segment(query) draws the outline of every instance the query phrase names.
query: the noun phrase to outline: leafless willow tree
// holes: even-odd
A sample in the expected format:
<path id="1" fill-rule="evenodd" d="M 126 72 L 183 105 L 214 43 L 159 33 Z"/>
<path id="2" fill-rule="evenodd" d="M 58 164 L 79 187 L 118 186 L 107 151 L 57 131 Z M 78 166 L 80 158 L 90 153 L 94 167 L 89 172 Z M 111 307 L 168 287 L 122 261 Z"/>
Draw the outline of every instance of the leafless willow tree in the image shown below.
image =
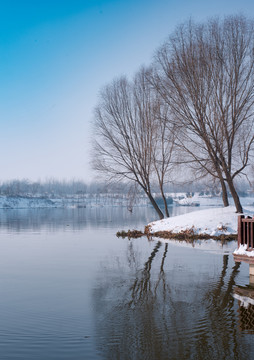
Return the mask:
<path id="1" fill-rule="evenodd" d="M 164 204 L 165 211 L 165 215 L 169 217 L 167 202 L 164 191 L 164 185 L 170 181 L 171 177 L 171 172 L 173 172 L 173 160 L 175 156 L 175 146 L 176 130 L 174 124 L 171 122 L 169 122 L 170 116 L 170 110 L 168 105 L 164 102 L 162 98 L 157 96 L 155 104 L 156 108 L 155 107 L 154 122 L 156 119 L 156 134 L 153 145 L 152 150 L 152 158 L 154 170 L 156 174 L 158 184 Z"/>
<path id="2" fill-rule="evenodd" d="M 173 135 L 169 135 L 169 128 L 166 126 L 167 106 L 162 100 L 153 90 L 151 86 L 146 79 L 146 69 L 141 69 L 137 74 L 133 81 L 128 81 L 124 76 L 114 81 L 102 90 L 97 108 L 95 110 L 95 141 L 93 151 L 93 168 L 98 171 L 103 173 L 114 179 L 124 179 L 136 182 L 144 191 L 150 200 L 160 218 L 164 217 L 163 213 L 156 202 L 152 190 L 152 184 L 157 181 L 164 201 L 166 217 L 168 214 L 168 210 L 163 187 L 166 175 L 170 167 L 170 159 L 172 155 L 172 145 Z"/>
<path id="3" fill-rule="evenodd" d="M 219 179 L 224 195 L 224 205 L 228 205 L 226 183 L 232 195 L 237 211 L 242 213 L 242 207 L 234 183 L 235 178 L 241 174 L 248 165 L 253 154 L 254 131 L 253 124 L 254 96 L 254 28 L 253 21 L 241 16 L 229 16 L 222 20 L 218 19 L 213 19 L 203 24 L 196 24 L 190 21 L 178 27 L 176 31 L 161 48 L 157 51 L 152 81 L 160 95 L 169 105 L 174 116 L 174 122 L 178 129 L 177 134 L 177 145 L 188 162 L 198 169 Z"/>

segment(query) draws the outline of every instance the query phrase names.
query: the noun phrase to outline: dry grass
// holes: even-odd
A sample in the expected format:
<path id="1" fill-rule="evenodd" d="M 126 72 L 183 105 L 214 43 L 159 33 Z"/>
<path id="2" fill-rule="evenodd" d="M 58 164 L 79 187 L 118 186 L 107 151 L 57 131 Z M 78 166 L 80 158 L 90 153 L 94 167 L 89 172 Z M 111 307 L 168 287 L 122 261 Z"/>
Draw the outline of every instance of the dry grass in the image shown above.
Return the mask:
<path id="1" fill-rule="evenodd" d="M 116 236 L 119 237 L 126 238 L 124 237 L 133 238 L 139 238 L 143 236 L 147 236 L 149 238 L 155 237 L 159 238 L 168 239 L 172 239 L 188 241 L 193 240 L 203 240 L 212 239 L 222 241 L 229 241 L 236 240 L 237 238 L 237 234 L 228 234 L 230 235 L 222 234 L 217 236 L 213 235 L 205 234 L 197 234 L 195 233 L 193 228 L 188 229 L 180 232 L 179 233 L 175 233 L 171 231 L 160 231 L 152 233 L 151 232 L 151 228 L 150 226 L 146 226 L 144 232 L 138 230 L 134 230 L 122 231 L 117 232 Z"/>

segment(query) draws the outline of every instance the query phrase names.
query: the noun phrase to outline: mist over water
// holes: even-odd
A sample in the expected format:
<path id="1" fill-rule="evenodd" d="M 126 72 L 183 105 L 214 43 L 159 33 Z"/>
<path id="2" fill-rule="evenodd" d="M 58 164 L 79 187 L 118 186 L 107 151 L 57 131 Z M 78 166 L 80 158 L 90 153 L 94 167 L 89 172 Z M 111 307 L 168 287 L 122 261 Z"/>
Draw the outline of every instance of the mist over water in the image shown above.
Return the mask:
<path id="1" fill-rule="evenodd" d="M 116 231 L 124 229 L 143 229 L 144 225 L 156 218 L 150 207 L 134 208 L 132 215 L 126 208 L 110 207 L 104 208 L 69 209 L 0 210 L 1 227 L 0 232 L 0 359 L 172 359 L 252 359 L 254 354 L 253 330 L 254 306 L 250 305 L 245 309 L 234 296 L 235 289 L 241 287 L 251 292 L 247 264 L 235 264 L 232 255 L 232 244 L 218 245 L 212 252 L 209 244 L 203 247 L 171 241 L 167 243 L 144 238 L 129 240 L 115 237 Z M 190 211 L 182 208 L 173 211 Z"/>

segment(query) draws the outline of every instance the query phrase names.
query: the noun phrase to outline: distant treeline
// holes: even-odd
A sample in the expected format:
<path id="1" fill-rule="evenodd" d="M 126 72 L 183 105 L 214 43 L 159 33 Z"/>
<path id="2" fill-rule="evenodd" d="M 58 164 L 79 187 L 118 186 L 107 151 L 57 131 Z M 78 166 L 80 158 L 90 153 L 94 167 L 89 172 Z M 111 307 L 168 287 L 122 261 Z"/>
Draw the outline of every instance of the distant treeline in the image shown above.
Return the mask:
<path id="1" fill-rule="evenodd" d="M 81 180 L 60 180 L 52 179 L 41 182 L 42 181 L 31 181 L 28 179 L 21 179 L 23 180 L 13 179 L 15 180 L 4 181 L 0 183 L 0 194 L 7 196 L 36 196 L 59 197 L 72 196 L 76 195 L 89 194 L 114 193 L 128 193 L 128 188 L 125 183 L 108 184 L 97 182 L 89 183 L 89 184 Z"/>
<path id="2" fill-rule="evenodd" d="M 131 194 L 133 190 L 130 184 L 123 182 L 111 183 L 99 182 L 87 183 L 81 180 L 58 180 L 52 179 L 41 182 L 42 181 L 31 181 L 28 179 L 23 179 L 21 180 L 15 179 L 13 180 L 4 181 L 0 183 L 0 195 L 4 196 L 47 197 L 62 197 L 75 196 L 85 194 Z M 169 184 L 165 186 L 165 191 L 169 193 L 182 192 L 187 193 L 198 192 L 202 195 L 208 194 L 215 195 L 220 195 L 220 187 L 215 184 L 209 183 L 204 182 L 199 182 L 177 185 Z M 250 188 L 248 182 L 238 183 L 239 194 L 243 196 L 247 194 Z M 141 189 L 135 189 L 135 195 L 144 195 Z"/>

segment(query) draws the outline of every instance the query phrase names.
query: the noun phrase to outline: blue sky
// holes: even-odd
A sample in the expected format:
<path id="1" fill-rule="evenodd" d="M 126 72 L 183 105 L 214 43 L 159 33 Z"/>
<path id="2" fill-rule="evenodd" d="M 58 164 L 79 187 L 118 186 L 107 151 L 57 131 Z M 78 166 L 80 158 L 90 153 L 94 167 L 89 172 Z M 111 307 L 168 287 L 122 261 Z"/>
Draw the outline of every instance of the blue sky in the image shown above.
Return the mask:
<path id="1" fill-rule="evenodd" d="M 174 29 L 177 24 L 191 17 L 195 20 L 204 20 L 211 16 L 241 13 L 254 17 L 254 0 L 216 0 L 212 1 L 200 0 L 119 0 L 103 1 L 89 0 L 0 0 L 0 122 L 1 128 L 0 151 L 0 181 L 16 178 L 22 179 L 43 180 L 53 177 L 59 179 L 83 179 L 90 182 L 94 176 L 89 164 L 92 114 L 101 87 L 119 75 L 125 74 L 131 77 L 142 64 L 149 64 L 156 49 Z"/>

